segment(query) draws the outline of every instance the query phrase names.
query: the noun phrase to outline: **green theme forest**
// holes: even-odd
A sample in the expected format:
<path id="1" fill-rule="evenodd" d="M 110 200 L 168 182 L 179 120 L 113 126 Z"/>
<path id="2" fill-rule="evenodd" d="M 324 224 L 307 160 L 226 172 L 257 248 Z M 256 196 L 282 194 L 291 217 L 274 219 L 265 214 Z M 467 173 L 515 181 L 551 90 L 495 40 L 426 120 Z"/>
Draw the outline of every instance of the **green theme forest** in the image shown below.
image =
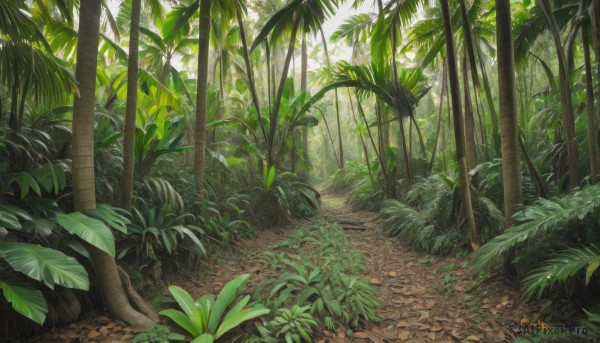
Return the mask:
<path id="1" fill-rule="evenodd" d="M 343 342 L 579 342 L 600 339 L 600 170 L 598 154 L 600 102 L 600 1 L 591 0 L 0 0 L 0 341 L 7 342 Z"/>

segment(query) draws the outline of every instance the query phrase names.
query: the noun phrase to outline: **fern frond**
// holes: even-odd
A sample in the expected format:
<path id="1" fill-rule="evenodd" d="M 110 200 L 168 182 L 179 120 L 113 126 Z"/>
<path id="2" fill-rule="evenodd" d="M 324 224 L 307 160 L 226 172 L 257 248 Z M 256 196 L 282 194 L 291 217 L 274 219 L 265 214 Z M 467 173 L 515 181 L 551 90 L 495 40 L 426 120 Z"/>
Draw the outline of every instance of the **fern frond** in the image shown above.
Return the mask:
<path id="1" fill-rule="evenodd" d="M 526 241 L 557 230 L 562 230 L 569 221 L 584 218 L 600 205 L 600 185 L 592 185 L 569 193 L 560 198 L 555 198 L 551 200 L 541 199 L 535 204 L 528 207 L 524 210 L 515 214 L 514 218 L 522 223 L 509 229 L 503 234 L 496 237 L 480 248 L 474 257 L 474 269 L 476 273 L 488 265 L 496 265 L 507 252 L 514 247 Z"/>
<path id="2" fill-rule="evenodd" d="M 523 281 L 524 297 L 528 299 L 534 296 L 539 297 L 547 290 L 551 288 L 558 283 L 573 277 L 586 268 L 586 285 L 588 284 L 593 274 L 600 265 L 600 246 L 596 245 L 589 245 L 591 246 L 572 248 L 561 252 L 555 257 L 545 262 L 543 266 L 531 272 Z"/>

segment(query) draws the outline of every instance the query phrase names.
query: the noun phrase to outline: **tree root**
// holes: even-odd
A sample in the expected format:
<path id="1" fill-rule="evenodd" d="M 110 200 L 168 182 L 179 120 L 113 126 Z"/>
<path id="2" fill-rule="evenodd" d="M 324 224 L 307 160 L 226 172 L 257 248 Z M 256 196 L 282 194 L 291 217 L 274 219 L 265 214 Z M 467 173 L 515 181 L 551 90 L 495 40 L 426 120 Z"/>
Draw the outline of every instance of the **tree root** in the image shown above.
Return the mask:
<path id="1" fill-rule="evenodd" d="M 117 269 L 122 283 L 124 287 L 126 294 L 128 298 L 135 308 L 150 319 L 155 322 L 159 322 L 159 316 L 153 308 L 134 288 L 131 283 L 130 277 L 128 274 L 121 266 L 117 265 Z"/>

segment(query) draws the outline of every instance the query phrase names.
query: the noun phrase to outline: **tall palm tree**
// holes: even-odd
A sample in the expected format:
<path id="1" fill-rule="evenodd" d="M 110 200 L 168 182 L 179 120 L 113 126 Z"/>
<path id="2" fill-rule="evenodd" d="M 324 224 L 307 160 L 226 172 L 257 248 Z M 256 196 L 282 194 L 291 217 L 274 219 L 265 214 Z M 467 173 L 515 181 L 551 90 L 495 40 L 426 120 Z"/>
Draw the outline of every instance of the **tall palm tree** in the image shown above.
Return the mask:
<path id="1" fill-rule="evenodd" d="M 211 19 L 210 12 L 212 0 L 200 0 L 199 39 L 198 67 L 197 84 L 196 109 L 195 140 L 195 148 L 194 169 L 198 185 L 201 187 L 204 180 L 204 161 L 206 145 L 206 131 L 207 109 L 208 75 L 209 43 L 211 27 Z"/>
<path id="2" fill-rule="evenodd" d="M 334 12 L 334 10 L 337 5 L 337 0 L 292 0 L 270 18 L 261 30 L 252 45 L 251 50 L 253 50 L 271 35 L 270 40 L 271 44 L 277 41 L 283 31 L 290 30 L 290 38 L 280 80 L 275 98 L 273 107 L 270 114 L 270 125 L 267 140 L 267 161 L 268 165 L 273 165 L 275 140 L 275 136 L 277 129 L 277 125 L 281 108 L 281 102 L 286 81 L 291 61 L 295 48 L 298 32 L 317 32 L 320 28 L 323 21 Z"/>
<path id="3" fill-rule="evenodd" d="M 94 162 L 94 116 L 97 60 L 101 9 L 100 1 L 92 0 L 81 0 L 80 7 L 79 39 L 77 49 L 76 78 L 80 93 L 75 97 L 73 111 L 72 169 L 73 173 L 73 192 L 76 211 L 92 210 L 96 209 Z M 152 320 L 135 310 L 130 304 L 120 280 L 114 257 L 90 245 L 91 256 L 98 276 L 98 284 L 103 293 L 105 302 L 110 313 L 119 319 L 136 326 L 149 327 L 155 324 Z"/>
<path id="4" fill-rule="evenodd" d="M 134 153 L 135 143 L 136 117 L 137 103 L 138 60 L 139 40 L 139 28 L 141 12 L 141 0 L 131 0 L 131 19 L 129 43 L 128 72 L 127 94 L 124 133 L 123 146 L 122 196 L 122 207 L 129 212 L 132 210 L 132 200 L 135 152 Z"/>
<path id="5" fill-rule="evenodd" d="M 569 181 L 571 188 L 577 187 L 580 181 L 578 165 L 579 153 L 576 139 L 575 126 L 575 121 L 571 93 L 571 88 L 568 71 L 567 59 L 560 33 L 560 29 L 553 12 L 550 3 L 546 0 L 537 0 L 537 4 L 544 15 L 546 19 L 556 47 L 556 54 L 558 58 L 559 74 L 559 85 L 562 122 L 565 139 L 565 143 L 567 150 L 569 170 Z"/>
<path id="6" fill-rule="evenodd" d="M 519 159 L 518 120 L 516 96 L 514 52 L 512 34 L 512 24 L 510 8 L 510 0 L 496 0 L 497 51 L 500 112 L 502 164 L 504 195 L 505 221 L 508 228 L 514 224 L 513 215 L 522 203 L 523 199 L 522 195 L 521 178 Z"/>
<path id="7" fill-rule="evenodd" d="M 460 88 L 458 76 L 453 33 L 449 5 L 447 0 L 441 0 L 442 13 L 443 17 L 446 45 L 450 90 L 451 95 L 456 147 L 456 157 L 459 169 L 461 200 L 461 204 L 467 223 L 470 232 L 471 244 L 473 250 L 477 249 L 476 241 L 477 237 L 477 233 L 471 199 L 470 184 L 466 158 L 464 128 L 460 97 Z"/>

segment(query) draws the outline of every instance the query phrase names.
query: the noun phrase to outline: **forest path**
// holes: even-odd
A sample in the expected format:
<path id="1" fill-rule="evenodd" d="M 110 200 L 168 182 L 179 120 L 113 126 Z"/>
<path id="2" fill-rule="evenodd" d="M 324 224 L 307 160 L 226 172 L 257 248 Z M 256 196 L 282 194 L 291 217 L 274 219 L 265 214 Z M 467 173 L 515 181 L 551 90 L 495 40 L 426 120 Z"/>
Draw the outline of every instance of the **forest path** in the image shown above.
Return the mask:
<path id="1" fill-rule="evenodd" d="M 377 296 L 382 306 L 379 312 L 382 322 L 361 333 L 355 333 L 354 337 L 365 337 L 364 341 L 356 339 L 353 341 L 390 342 L 513 342 L 515 337 L 510 330 L 510 323 L 515 322 L 525 322 L 534 315 L 529 307 L 521 303 L 519 293 L 498 281 L 486 282 L 479 287 L 469 291 L 469 287 L 473 282 L 473 278 L 468 269 L 470 262 L 468 258 L 439 257 L 417 252 L 405 243 L 387 236 L 379 219 L 377 213 L 353 210 L 344 203 L 344 198 L 324 194 L 323 199 L 323 212 L 334 215 L 342 225 L 363 226 L 365 230 L 345 229 L 346 233 L 353 243 L 354 249 L 364 254 L 365 272 L 373 286 L 377 288 Z"/>
<path id="2" fill-rule="evenodd" d="M 379 324 L 368 323 L 350 339 L 342 329 L 339 333 L 315 337 L 316 343 L 377 342 L 512 342 L 515 337 L 510 331 L 510 323 L 524 321 L 540 316 L 520 302 L 520 294 L 498 281 L 487 282 L 471 292 L 467 291 L 473 279 L 467 268 L 468 258 L 439 257 L 417 252 L 405 243 L 387 236 L 376 212 L 355 211 L 345 204 L 345 197 L 328 194 L 322 194 L 322 218 L 333 215 L 346 228 L 345 233 L 352 243 L 352 248 L 364 255 L 364 268 L 363 273 L 377 290 L 377 295 L 381 305 L 379 313 L 382 320 Z M 273 251 L 275 245 L 300 226 L 315 220 L 295 220 L 285 227 L 258 230 L 256 237 L 240 241 L 236 246 L 219 250 L 207 260 L 202 260 L 195 270 L 174 270 L 162 280 L 168 285 L 178 285 L 187 290 L 195 299 L 204 294 L 217 294 L 226 283 L 242 273 L 250 274 L 251 287 L 271 277 L 277 276 L 272 268 L 261 263 L 260 258 L 265 251 Z M 103 314 L 89 313 L 75 323 L 54 329 L 28 341 L 31 342 L 97 342 L 108 343 L 127 342 L 142 330 L 127 327 L 125 323 L 112 320 Z"/>

